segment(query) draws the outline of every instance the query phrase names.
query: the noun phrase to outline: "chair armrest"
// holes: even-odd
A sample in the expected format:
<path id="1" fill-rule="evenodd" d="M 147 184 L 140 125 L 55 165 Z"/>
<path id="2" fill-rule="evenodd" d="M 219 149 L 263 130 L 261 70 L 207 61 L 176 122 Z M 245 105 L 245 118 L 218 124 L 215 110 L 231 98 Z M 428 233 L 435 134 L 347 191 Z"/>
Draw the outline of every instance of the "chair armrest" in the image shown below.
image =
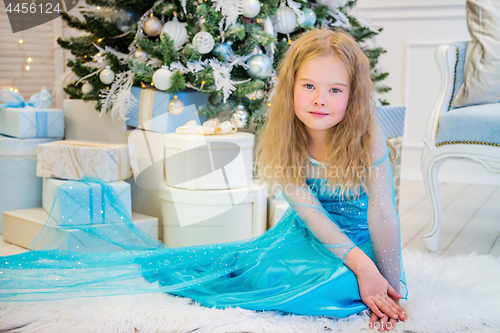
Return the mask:
<path id="1" fill-rule="evenodd" d="M 422 159 L 427 153 L 427 152 L 435 147 L 435 142 L 439 120 L 439 117 L 450 109 L 454 93 L 456 80 L 455 73 L 456 67 L 459 59 L 458 54 L 458 48 L 453 45 L 440 45 L 435 53 L 435 59 L 441 74 L 441 88 L 436 102 L 429 116 L 424 134 L 424 150 L 422 155 Z"/>

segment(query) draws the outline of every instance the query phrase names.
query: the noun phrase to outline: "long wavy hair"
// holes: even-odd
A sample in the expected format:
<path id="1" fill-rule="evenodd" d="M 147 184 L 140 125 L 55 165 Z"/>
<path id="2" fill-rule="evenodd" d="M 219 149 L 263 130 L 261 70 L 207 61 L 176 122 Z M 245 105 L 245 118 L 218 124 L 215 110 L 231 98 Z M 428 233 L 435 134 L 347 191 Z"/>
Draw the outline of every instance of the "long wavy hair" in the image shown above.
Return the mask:
<path id="1" fill-rule="evenodd" d="M 304 167 L 308 159 L 308 138 L 305 126 L 297 117 L 294 110 L 294 85 L 297 72 L 305 62 L 316 57 L 327 56 L 337 56 L 345 65 L 350 77 L 350 95 L 345 116 L 339 123 L 331 128 L 327 135 L 327 156 L 325 162 L 327 166 L 327 183 L 332 187 L 340 188 L 340 194 L 346 194 L 350 190 L 359 190 L 359 186 L 366 183 L 367 173 L 372 163 L 370 150 L 373 137 L 372 133 L 373 129 L 375 103 L 372 97 L 374 87 L 370 77 L 370 65 L 368 59 L 352 36 L 341 30 L 314 29 L 305 33 L 293 43 L 278 67 L 278 80 L 272 100 L 266 124 L 256 145 L 256 155 L 257 177 L 271 185 L 284 186 L 288 184 L 304 186 L 305 172 Z M 276 186 L 269 195 L 275 194 Z"/>

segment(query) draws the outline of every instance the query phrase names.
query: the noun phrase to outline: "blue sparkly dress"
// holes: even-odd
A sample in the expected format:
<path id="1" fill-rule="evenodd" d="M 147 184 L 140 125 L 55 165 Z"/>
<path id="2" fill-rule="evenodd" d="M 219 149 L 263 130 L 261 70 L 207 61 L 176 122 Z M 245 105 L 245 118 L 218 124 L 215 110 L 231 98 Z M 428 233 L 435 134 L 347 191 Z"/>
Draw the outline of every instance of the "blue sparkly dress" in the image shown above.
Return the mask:
<path id="1" fill-rule="evenodd" d="M 367 309 L 360 297 L 356 276 L 344 263 L 345 255 L 356 246 L 372 259 L 389 283 L 406 298 L 407 294 L 401 257 L 399 219 L 395 206 L 391 168 L 385 139 L 378 133 L 373 148 L 374 165 L 370 170 L 367 186 L 343 196 L 335 189 L 327 186 L 324 177 L 327 168 L 311 158 L 307 165 L 307 177 L 303 186 L 289 186 L 283 189 L 283 196 L 291 205 L 277 225 L 255 238 L 228 243 L 175 248 L 167 248 L 158 243 L 153 243 L 132 224 L 126 221 L 120 227 L 110 222 L 110 231 L 103 236 L 86 226 L 85 232 L 89 235 L 89 244 L 100 244 L 100 250 L 109 244 L 112 252 L 83 252 L 61 247 L 64 241 L 46 242 L 57 236 L 40 233 L 32 247 L 45 249 L 7 257 L 0 257 L 0 301 L 31 301 L 60 299 L 82 296 L 97 296 L 162 292 L 190 298 L 205 306 L 218 308 L 237 307 L 252 310 L 273 310 L 302 315 L 318 315 L 336 317 L 345 317 Z M 113 238 L 117 233 L 123 236 Z"/>

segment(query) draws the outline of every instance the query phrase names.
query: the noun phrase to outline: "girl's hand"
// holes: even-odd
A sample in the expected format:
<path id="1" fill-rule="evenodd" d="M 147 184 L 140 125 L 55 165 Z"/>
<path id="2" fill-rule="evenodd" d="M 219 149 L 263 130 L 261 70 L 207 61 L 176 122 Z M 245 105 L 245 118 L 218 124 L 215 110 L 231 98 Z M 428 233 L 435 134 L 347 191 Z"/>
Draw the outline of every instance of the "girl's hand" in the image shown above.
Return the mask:
<path id="1" fill-rule="evenodd" d="M 406 317 L 402 308 L 393 300 L 403 297 L 398 293 L 394 289 L 380 273 L 376 268 L 369 268 L 365 271 L 357 273 L 357 277 L 360 294 L 362 300 L 373 312 L 377 317 L 384 319 L 386 315 L 391 318 L 405 320 Z M 384 320 L 384 324 L 388 321 Z"/>
<path id="2" fill-rule="evenodd" d="M 394 319 L 395 318 L 390 318 L 386 315 L 385 314 L 383 318 L 379 318 L 373 311 L 368 325 L 368 329 L 372 330 L 376 328 L 381 332 L 385 330 L 392 330 L 397 324 L 398 320 Z M 394 299 L 394 302 L 399 305 L 399 299 Z M 405 321 L 406 319 L 406 315 L 404 315 L 404 317 L 399 319 Z M 378 325 L 374 324 L 378 321 Z"/>

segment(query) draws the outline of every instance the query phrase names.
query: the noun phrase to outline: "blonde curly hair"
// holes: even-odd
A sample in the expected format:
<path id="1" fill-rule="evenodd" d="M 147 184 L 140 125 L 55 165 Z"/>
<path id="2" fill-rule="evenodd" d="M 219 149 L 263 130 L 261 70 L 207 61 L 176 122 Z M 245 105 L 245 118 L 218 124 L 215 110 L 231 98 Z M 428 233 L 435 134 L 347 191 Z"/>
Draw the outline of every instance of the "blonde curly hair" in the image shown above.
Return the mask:
<path id="1" fill-rule="evenodd" d="M 305 126 L 297 117 L 294 110 L 294 85 L 297 72 L 304 63 L 316 57 L 327 56 L 337 56 L 345 65 L 350 77 L 350 95 L 345 116 L 339 123 L 331 128 L 327 135 L 327 156 L 324 162 L 330 167 L 343 172 L 331 172 L 327 169 L 327 182 L 332 187 L 340 187 L 342 195 L 353 189 L 357 189 L 366 182 L 367 172 L 357 173 L 358 169 L 368 171 L 372 162 L 370 151 L 373 138 L 373 131 L 375 103 L 372 97 L 374 88 L 370 75 L 370 65 L 368 59 L 352 36 L 341 30 L 314 29 L 305 33 L 293 43 L 278 68 L 278 80 L 265 126 L 256 144 L 256 163 L 258 178 L 270 184 L 276 184 L 283 187 L 288 184 L 304 185 L 305 173 L 303 167 L 308 159 L 308 139 Z M 275 172 L 283 169 L 294 170 L 302 170 L 299 172 Z M 269 194 L 274 195 L 275 190 Z"/>

